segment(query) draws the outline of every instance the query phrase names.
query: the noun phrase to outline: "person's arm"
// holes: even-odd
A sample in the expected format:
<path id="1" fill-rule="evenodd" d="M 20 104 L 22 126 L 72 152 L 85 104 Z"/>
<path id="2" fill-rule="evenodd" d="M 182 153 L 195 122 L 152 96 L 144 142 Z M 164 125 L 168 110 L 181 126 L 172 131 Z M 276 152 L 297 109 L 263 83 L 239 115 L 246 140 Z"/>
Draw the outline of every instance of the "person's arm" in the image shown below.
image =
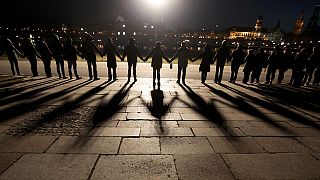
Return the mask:
<path id="1" fill-rule="evenodd" d="M 201 54 L 197 56 L 194 60 L 190 60 L 193 62 L 197 61 L 198 60 L 203 57 L 203 51 Z"/>
<path id="2" fill-rule="evenodd" d="M 162 51 L 162 55 L 165 60 L 169 63 L 171 63 L 170 60 L 162 50 L 160 51 Z"/>
<path id="3" fill-rule="evenodd" d="M 145 61 L 146 61 L 151 57 L 153 53 L 153 48 L 149 53 L 144 60 Z"/>
<path id="4" fill-rule="evenodd" d="M 72 46 L 76 54 L 83 59 L 84 58 L 82 54 L 73 46 Z"/>
<path id="5" fill-rule="evenodd" d="M 20 57 L 25 58 L 25 56 L 12 44 L 11 44 L 13 49 Z"/>
<path id="6" fill-rule="evenodd" d="M 137 56 L 142 60 L 144 60 L 143 57 L 140 52 L 139 48 L 137 48 Z"/>
<path id="7" fill-rule="evenodd" d="M 103 53 L 102 52 L 92 41 L 92 43 L 95 49 L 99 54 L 102 58 L 105 54 Z"/>
<path id="8" fill-rule="evenodd" d="M 121 60 L 122 58 L 117 49 L 114 45 L 113 48 L 114 46 L 114 51 L 117 57 L 118 56 Z"/>
<path id="9" fill-rule="evenodd" d="M 125 57 L 126 59 L 127 53 L 127 46 L 124 50 L 123 55 L 121 61 L 124 61 Z"/>
<path id="10" fill-rule="evenodd" d="M 180 48 L 179 51 L 178 49 L 172 58 L 171 57 L 171 62 L 173 62 L 175 58 L 176 59 L 178 57 L 178 53 L 180 53 Z"/>

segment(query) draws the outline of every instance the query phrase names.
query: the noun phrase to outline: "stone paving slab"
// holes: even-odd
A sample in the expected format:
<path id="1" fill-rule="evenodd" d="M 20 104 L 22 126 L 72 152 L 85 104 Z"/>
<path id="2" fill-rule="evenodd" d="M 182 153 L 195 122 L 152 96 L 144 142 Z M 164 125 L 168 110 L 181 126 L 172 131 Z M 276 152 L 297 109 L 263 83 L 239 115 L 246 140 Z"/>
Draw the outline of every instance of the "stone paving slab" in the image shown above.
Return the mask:
<path id="1" fill-rule="evenodd" d="M 148 138 L 144 138 L 140 137 L 142 138 L 123 138 L 122 142 L 120 147 L 119 154 L 160 154 L 160 145 L 159 138 L 154 137 Z"/>
<path id="2" fill-rule="evenodd" d="M 127 137 L 138 137 L 140 133 L 140 128 L 121 128 L 103 127 L 98 127 L 94 128 L 88 132 L 82 135 L 87 136 L 97 136 L 101 137 L 106 136 L 110 136 Z"/>
<path id="3" fill-rule="evenodd" d="M 305 145 L 312 149 L 313 151 L 318 152 L 320 153 L 320 138 L 318 137 L 298 137 L 297 140 L 301 142 Z"/>
<path id="4" fill-rule="evenodd" d="M 174 157 L 179 179 L 184 179 L 188 180 L 188 179 L 192 180 L 197 179 L 201 180 L 222 179 L 234 179 L 234 177 L 230 171 L 221 157 L 221 156 L 214 154 L 200 154 L 176 155 L 175 153 Z"/>
<path id="5" fill-rule="evenodd" d="M 160 127 L 158 128 L 141 128 L 141 132 L 140 136 L 156 137 L 169 136 L 181 136 L 179 137 L 186 136 L 194 136 L 190 128 L 169 128 L 165 127 L 161 128 Z"/>
<path id="6" fill-rule="evenodd" d="M 203 137 L 161 137 L 160 140 L 161 154 L 210 154 L 215 153 L 207 139 Z"/>
<path id="7" fill-rule="evenodd" d="M 55 154 L 26 154 L 21 158 L 2 174 L 0 175 L 0 179 L 4 180 L 9 179 L 41 179 L 72 180 L 70 179 L 79 180 L 87 180 L 93 167 L 98 155 L 75 155 L 67 154 L 69 155 Z"/>
<path id="8" fill-rule="evenodd" d="M 241 154 L 242 153 L 266 153 L 266 150 L 260 145 L 251 137 L 228 137 L 229 142 L 230 142 L 237 151 L 237 152 Z"/>
<path id="9" fill-rule="evenodd" d="M 196 137 L 197 136 L 245 136 L 245 134 L 238 128 L 192 128 L 192 130 Z"/>
<path id="10" fill-rule="evenodd" d="M 177 128 L 178 126 L 178 125 L 177 121 L 157 121 L 159 120 L 153 121 L 149 121 L 139 120 L 137 121 L 131 120 L 127 121 L 119 121 L 117 127 L 134 128 L 159 128 L 160 126 L 168 128 Z"/>
<path id="11" fill-rule="evenodd" d="M 216 153 L 221 154 L 237 153 L 237 151 L 233 145 L 229 142 L 227 138 L 223 137 L 207 137 L 211 145 Z"/>
<path id="12" fill-rule="evenodd" d="M 237 179 L 250 179 L 254 180 L 259 179 L 320 179 L 320 162 L 313 157 L 308 154 L 226 154 L 222 156 L 225 161 L 230 168 L 231 172 L 234 174 Z"/>
<path id="13" fill-rule="evenodd" d="M 305 146 L 294 139 L 289 137 L 254 137 L 254 140 L 260 144 L 264 149 L 271 153 L 307 153 L 311 151 L 310 149 Z"/>
<path id="14" fill-rule="evenodd" d="M 198 128 L 209 128 L 218 127 L 218 125 L 213 123 L 209 121 L 178 121 L 179 127 L 183 127 Z"/>
<path id="15" fill-rule="evenodd" d="M 120 145 L 121 138 L 119 137 L 81 137 L 65 136 L 61 136 L 58 140 L 54 142 L 46 152 L 49 153 L 71 153 L 92 154 L 117 154 L 118 148 Z"/>
<path id="16" fill-rule="evenodd" d="M 5 170 L 17 160 L 24 154 L 22 153 L 0 153 L 0 160 L 1 158 L 0 165 L 0 174 Z"/>
<path id="17" fill-rule="evenodd" d="M 28 152 L 41 153 L 45 151 L 57 138 L 57 136 L 34 136 L 36 135 L 28 136 L 17 136 L 1 135 L 0 138 L 0 152 L 21 152 L 25 153 Z"/>
<path id="18" fill-rule="evenodd" d="M 102 155 L 99 159 L 96 165 L 93 173 L 91 178 L 92 180 L 99 179 L 108 179 L 112 180 L 117 179 L 137 179 L 141 180 L 158 179 L 178 179 L 174 163 L 173 157 L 170 155 L 128 155 L 108 156 Z"/>

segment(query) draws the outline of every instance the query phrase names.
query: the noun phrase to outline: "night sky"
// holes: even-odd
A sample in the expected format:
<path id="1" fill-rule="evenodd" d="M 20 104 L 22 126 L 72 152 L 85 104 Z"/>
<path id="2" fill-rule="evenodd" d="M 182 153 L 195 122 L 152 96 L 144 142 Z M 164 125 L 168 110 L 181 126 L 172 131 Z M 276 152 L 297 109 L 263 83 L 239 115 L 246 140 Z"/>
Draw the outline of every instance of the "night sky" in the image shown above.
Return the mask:
<path id="1" fill-rule="evenodd" d="M 305 5 L 306 9 L 305 21 L 309 18 L 313 11 L 314 7 L 319 0 L 170 0 L 166 9 L 162 9 L 157 12 L 164 17 L 167 28 L 174 29 L 180 28 L 185 29 L 199 29 L 204 27 L 210 29 L 214 29 L 217 23 L 220 29 L 232 26 L 254 26 L 256 18 L 261 14 L 264 16 L 264 27 L 273 28 L 279 19 L 282 27 L 287 32 L 292 30 L 296 19 L 299 13 Z M 26 18 L 49 19 L 69 24 L 88 25 L 98 23 L 107 23 L 116 19 L 118 10 L 122 11 L 128 23 L 140 23 L 151 19 L 156 11 L 143 3 L 144 0 L 50 0 L 2 0 L 2 9 L 0 12 L 1 20 L 1 24 L 9 22 L 13 23 L 18 22 Z"/>

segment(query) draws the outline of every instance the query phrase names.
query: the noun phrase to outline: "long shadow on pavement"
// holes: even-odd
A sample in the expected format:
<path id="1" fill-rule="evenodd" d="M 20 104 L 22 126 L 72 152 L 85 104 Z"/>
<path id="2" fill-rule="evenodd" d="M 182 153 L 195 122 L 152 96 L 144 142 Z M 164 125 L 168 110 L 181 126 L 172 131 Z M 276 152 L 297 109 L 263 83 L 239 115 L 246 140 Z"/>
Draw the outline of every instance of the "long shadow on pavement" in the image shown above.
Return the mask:
<path id="1" fill-rule="evenodd" d="M 29 101 L 25 102 L 18 103 L 14 105 L 4 109 L 3 108 L 0 112 L 1 121 L 5 121 L 24 114 L 35 110 L 40 107 L 43 106 L 44 103 L 49 101 L 60 97 L 69 93 L 86 85 L 92 82 L 93 81 L 84 81 L 80 83 L 57 92 L 52 93 L 34 100 L 30 99 Z M 68 81 L 64 82 L 66 83 L 70 82 Z"/>
<path id="2" fill-rule="evenodd" d="M 283 104 L 283 103 L 275 101 L 271 101 L 263 100 L 236 89 L 227 85 L 221 84 L 221 86 L 227 89 L 240 95 L 245 98 L 262 107 L 270 110 L 290 119 L 300 123 L 303 124 L 311 126 L 315 128 L 320 129 L 320 125 L 314 122 L 310 119 L 298 113 L 292 111 L 287 108 L 286 108 L 278 104 Z M 252 92 L 259 92 L 259 90 L 254 90 L 251 88 L 249 89 L 254 91 Z M 282 96 L 286 96 L 286 94 L 282 94 Z M 274 123 L 271 119 L 270 123 Z M 265 95 L 261 92 L 260 93 L 261 95 Z M 281 99 L 285 99 L 287 98 L 283 98 Z M 290 102 L 285 102 L 287 103 L 291 102 L 289 101 Z"/>

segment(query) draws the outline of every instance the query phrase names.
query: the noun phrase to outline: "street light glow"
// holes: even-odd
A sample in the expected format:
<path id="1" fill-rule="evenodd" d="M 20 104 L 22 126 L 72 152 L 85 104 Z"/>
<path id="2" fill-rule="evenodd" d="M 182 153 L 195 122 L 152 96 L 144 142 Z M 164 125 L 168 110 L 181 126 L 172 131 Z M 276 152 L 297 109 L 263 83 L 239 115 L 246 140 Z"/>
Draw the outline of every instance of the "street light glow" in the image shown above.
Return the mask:
<path id="1" fill-rule="evenodd" d="M 167 4 L 168 0 L 145 0 L 146 3 L 149 7 L 159 9 L 163 8 L 166 4 Z"/>

